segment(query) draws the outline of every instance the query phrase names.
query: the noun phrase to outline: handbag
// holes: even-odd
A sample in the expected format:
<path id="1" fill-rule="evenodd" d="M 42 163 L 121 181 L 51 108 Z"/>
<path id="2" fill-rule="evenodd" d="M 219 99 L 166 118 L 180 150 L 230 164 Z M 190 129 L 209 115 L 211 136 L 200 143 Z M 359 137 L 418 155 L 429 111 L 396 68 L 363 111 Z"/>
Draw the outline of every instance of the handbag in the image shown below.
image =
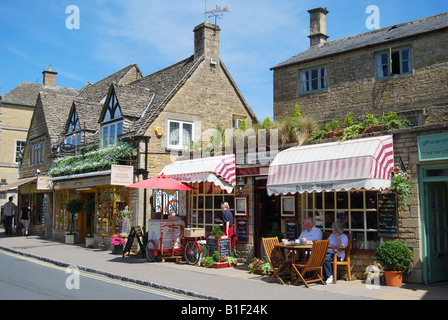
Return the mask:
<path id="1" fill-rule="evenodd" d="M 20 230 L 24 228 L 23 224 L 20 222 L 19 221 L 16 227 L 17 230 Z"/>

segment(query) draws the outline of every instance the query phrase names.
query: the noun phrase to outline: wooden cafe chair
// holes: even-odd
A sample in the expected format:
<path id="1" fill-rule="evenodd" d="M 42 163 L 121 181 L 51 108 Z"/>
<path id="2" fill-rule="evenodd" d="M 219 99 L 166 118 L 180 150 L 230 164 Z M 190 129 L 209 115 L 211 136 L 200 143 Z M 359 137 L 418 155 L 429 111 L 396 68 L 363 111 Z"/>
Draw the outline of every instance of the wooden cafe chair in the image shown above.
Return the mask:
<path id="1" fill-rule="evenodd" d="M 353 234 L 351 233 L 348 235 L 349 239 L 348 244 L 346 248 L 342 249 L 334 249 L 334 257 L 332 262 L 333 266 L 333 272 L 334 282 L 332 283 L 336 284 L 337 280 L 337 270 L 338 266 L 346 266 L 347 268 L 348 277 L 348 281 L 352 281 L 351 272 L 351 262 L 350 257 L 353 239 Z M 338 261 L 337 258 L 337 252 L 339 252 L 340 251 L 345 251 L 345 256 L 344 261 Z"/>
<path id="2" fill-rule="evenodd" d="M 325 285 L 326 284 L 323 280 L 322 274 L 323 264 L 326 257 L 329 243 L 329 240 L 323 240 L 319 241 L 314 241 L 312 246 L 311 253 L 306 263 L 293 264 L 293 268 L 295 268 L 298 275 L 298 279 L 293 283 L 295 285 L 302 281 L 306 287 L 309 288 L 309 283 L 315 282 L 319 282 Z"/>
<path id="3" fill-rule="evenodd" d="M 269 263 L 273 271 L 273 272 L 268 281 L 269 284 L 274 278 L 277 278 L 281 284 L 285 284 L 278 273 L 282 271 L 286 268 L 287 262 L 282 253 L 281 249 L 276 246 L 279 242 L 277 237 L 271 237 L 267 238 L 262 238 L 263 246 Z"/>

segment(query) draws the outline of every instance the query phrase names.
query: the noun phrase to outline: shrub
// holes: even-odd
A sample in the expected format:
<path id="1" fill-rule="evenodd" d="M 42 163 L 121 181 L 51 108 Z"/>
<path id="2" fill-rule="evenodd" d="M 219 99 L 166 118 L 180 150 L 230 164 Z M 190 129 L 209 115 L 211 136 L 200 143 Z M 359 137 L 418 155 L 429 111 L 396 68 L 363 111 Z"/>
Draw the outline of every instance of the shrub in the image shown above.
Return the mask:
<path id="1" fill-rule="evenodd" d="M 393 240 L 391 241 L 387 241 L 379 245 L 376 251 L 375 258 L 378 263 L 383 267 L 385 271 L 406 271 L 410 269 L 413 261 L 413 256 L 411 250 L 402 242 L 398 240 Z"/>

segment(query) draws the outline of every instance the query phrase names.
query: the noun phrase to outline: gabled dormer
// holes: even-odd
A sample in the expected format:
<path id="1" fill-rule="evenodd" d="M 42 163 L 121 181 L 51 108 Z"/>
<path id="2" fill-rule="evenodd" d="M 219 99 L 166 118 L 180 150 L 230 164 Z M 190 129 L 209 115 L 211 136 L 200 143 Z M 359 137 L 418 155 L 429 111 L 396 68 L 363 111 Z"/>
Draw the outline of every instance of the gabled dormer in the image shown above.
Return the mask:
<path id="1" fill-rule="evenodd" d="M 104 105 L 99 121 L 101 128 L 101 147 L 106 147 L 117 143 L 123 133 L 123 120 L 124 120 L 118 99 L 113 85 L 112 85 L 107 98 Z"/>
<path id="2" fill-rule="evenodd" d="M 81 126 L 80 126 L 78 114 L 76 110 L 76 105 L 77 104 L 73 103 L 70 113 L 66 128 L 65 134 L 65 138 L 64 143 L 66 144 L 78 146 L 81 144 Z"/>

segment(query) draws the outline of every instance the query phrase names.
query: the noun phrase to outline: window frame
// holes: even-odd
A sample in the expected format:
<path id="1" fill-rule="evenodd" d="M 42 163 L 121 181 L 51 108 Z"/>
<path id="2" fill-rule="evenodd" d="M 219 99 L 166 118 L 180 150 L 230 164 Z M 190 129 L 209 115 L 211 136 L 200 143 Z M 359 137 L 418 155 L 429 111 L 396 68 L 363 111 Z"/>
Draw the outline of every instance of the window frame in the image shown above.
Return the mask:
<path id="1" fill-rule="evenodd" d="M 189 148 L 191 142 L 194 142 L 194 138 L 195 124 L 193 121 L 188 121 L 180 120 L 168 119 L 167 124 L 168 131 L 167 138 L 167 148 L 170 149 L 178 149 Z M 171 144 L 171 123 L 175 123 L 179 124 L 179 138 L 178 136 L 179 143 L 177 144 Z M 184 131 L 183 127 L 185 124 L 190 125 L 191 125 L 191 135 L 190 140 L 188 145 L 184 145 Z"/>
<path id="2" fill-rule="evenodd" d="M 113 90 L 107 103 L 107 107 L 105 111 L 102 119 L 100 133 L 101 131 L 101 147 L 104 148 L 118 143 L 119 137 L 123 134 L 123 130 L 124 120 L 118 100 L 114 91 Z M 114 131 L 112 138 L 110 133 L 113 127 Z M 106 137 L 111 139 L 106 141 Z"/>
<path id="3" fill-rule="evenodd" d="M 329 85 L 328 84 L 328 62 L 323 64 L 314 65 L 303 67 L 298 68 L 298 81 L 299 85 L 298 92 L 298 96 L 316 92 L 324 91 L 328 90 Z M 317 77 L 313 79 L 312 72 L 317 70 Z M 317 80 L 317 88 L 313 90 L 313 82 Z M 303 73 L 308 75 L 306 79 L 303 79 Z M 305 91 L 304 88 L 304 83 L 305 85 Z M 321 74 L 323 70 L 323 75 Z"/>
<path id="4" fill-rule="evenodd" d="M 33 166 L 43 164 L 45 161 L 45 140 L 41 140 L 31 143 L 30 150 L 30 166 Z"/>
<path id="5" fill-rule="evenodd" d="M 386 48 L 382 48 L 374 51 L 374 55 L 375 77 L 376 80 L 388 79 L 397 76 L 401 76 L 408 75 L 413 73 L 413 54 L 412 45 L 408 43 L 409 44 L 402 44 L 395 46 L 391 46 Z M 400 73 L 393 73 L 393 66 L 394 64 L 393 55 L 399 52 L 399 63 Z M 403 72 L 403 62 L 407 60 L 403 60 L 403 52 L 407 50 L 408 54 L 407 64 L 408 70 L 407 72 Z M 381 61 L 381 68 L 379 63 L 379 57 L 386 56 L 387 62 Z M 387 75 L 380 75 L 380 67 L 383 74 L 384 74 L 384 68 L 387 67 Z"/>

